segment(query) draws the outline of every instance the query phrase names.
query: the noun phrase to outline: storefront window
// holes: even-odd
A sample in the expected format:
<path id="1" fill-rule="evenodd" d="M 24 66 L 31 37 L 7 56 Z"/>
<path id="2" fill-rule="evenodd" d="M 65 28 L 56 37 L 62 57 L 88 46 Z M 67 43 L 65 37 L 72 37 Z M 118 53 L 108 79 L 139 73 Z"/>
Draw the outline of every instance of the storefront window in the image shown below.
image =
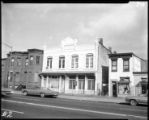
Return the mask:
<path id="1" fill-rule="evenodd" d="M 73 80 L 69 80 L 69 89 L 75 89 L 75 82 L 77 81 Z"/>
<path id="2" fill-rule="evenodd" d="M 118 94 L 125 95 L 129 94 L 130 92 L 130 86 L 129 85 L 130 81 L 128 77 L 124 78 L 126 77 L 121 77 L 119 82 L 118 83 Z"/>
<path id="3" fill-rule="evenodd" d="M 148 85 L 147 78 L 140 78 L 143 80 L 141 82 L 142 94 L 146 94 L 148 90 Z"/>
<path id="4" fill-rule="evenodd" d="M 93 80 L 89 79 L 88 82 L 88 90 L 95 90 L 95 80 Z"/>
<path id="5" fill-rule="evenodd" d="M 129 84 L 119 84 L 119 94 L 129 94 L 130 91 Z"/>

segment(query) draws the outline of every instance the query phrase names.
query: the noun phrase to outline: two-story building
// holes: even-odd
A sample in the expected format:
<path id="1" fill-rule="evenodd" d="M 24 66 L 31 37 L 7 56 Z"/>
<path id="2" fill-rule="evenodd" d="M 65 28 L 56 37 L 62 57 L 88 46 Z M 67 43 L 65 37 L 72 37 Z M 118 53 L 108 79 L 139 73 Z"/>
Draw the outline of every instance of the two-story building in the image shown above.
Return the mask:
<path id="1" fill-rule="evenodd" d="M 134 54 L 135 53 L 116 53 L 114 54 L 109 54 L 109 96 L 118 96 L 125 97 L 125 96 L 130 94 L 131 95 L 136 95 L 141 94 L 147 92 L 148 88 L 148 84 L 147 67 L 147 62 Z"/>
<path id="2" fill-rule="evenodd" d="M 61 42 L 61 46 L 59 47 L 51 48 L 47 49 L 47 48 L 44 49 L 43 66 L 42 73 L 40 74 L 41 78 L 41 87 L 49 88 L 59 92 L 61 93 L 80 94 L 93 94 L 97 95 L 100 94 L 107 95 L 108 93 L 108 56 L 111 52 L 110 50 L 106 48 L 103 44 L 103 40 L 102 39 L 98 40 L 93 44 L 89 45 L 77 45 L 77 40 L 74 39 L 74 40 L 68 37 L 69 38 L 67 38 Z"/>
<path id="3" fill-rule="evenodd" d="M 7 54 L 8 60 L 8 76 L 6 80 L 7 81 L 8 79 L 8 86 L 11 88 L 16 89 L 21 86 L 23 85 L 24 86 L 27 88 L 36 86 L 40 86 L 40 78 L 38 74 L 42 71 L 43 55 L 43 50 L 35 49 L 27 49 L 29 50 L 24 52 L 20 51 L 14 51 Z"/>

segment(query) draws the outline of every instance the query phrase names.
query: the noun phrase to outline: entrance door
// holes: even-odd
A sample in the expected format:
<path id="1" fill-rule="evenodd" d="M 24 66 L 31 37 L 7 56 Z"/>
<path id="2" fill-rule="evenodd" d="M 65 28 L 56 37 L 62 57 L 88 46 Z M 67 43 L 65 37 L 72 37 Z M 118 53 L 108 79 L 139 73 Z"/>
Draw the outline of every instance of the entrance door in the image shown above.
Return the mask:
<path id="1" fill-rule="evenodd" d="M 82 95 L 84 92 L 85 84 L 85 80 L 83 79 L 79 79 L 79 90 Z"/>
<path id="2" fill-rule="evenodd" d="M 65 91 L 65 78 L 66 77 L 62 76 L 61 87 L 61 92 L 64 93 Z"/>
<path id="3" fill-rule="evenodd" d="M 108 67 L 104 66 L 102 66 L 102 94 L 103 96 L 108 95 L 108 81 L 109 77 L 108 75 L 109 73 L 108 74 L 108 70 L 109 72 Z"/>
<path id="4" fill-rule="evenodd" d="M 115 97 L 117 97 L 117 82 L 116 81 L 112 81 L 112 85 L 113 95 Z"/>

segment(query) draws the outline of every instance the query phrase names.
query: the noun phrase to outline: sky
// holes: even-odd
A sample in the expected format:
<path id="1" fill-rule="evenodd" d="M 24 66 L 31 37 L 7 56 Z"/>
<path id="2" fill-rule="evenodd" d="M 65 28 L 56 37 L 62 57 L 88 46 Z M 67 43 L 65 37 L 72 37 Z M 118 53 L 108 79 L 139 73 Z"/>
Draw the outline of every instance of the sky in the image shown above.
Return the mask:
<path id="1" fill-rule="evenodd" d="M 112 4 L 103 4 L 99 3 L 95 4 L 66 4 L 68 3 L 62 4 L 63 3 L 58 4 L 48 3 L 50 4 L 30 3 L 1 3 L 2 9 L 1 15 L 2 25 L 2 58 L 6 57 L 6 54 L 10 51 L 10 47 L 6 46 L 6 44 L 12 46 L 14 51 L 26 51 L 33 48 L 42 49 L 45 45 L 49 48 L 54 46 L 59 47 L 61 41 L 68 37 L 73 39 L 77 39 L 79 45 L 84 44 L 93 44 L 97 38 L 103 38 L 103 43 L 107 48 L 111 46 L 113 51 L 117 51 L 117 53 L 132 52 L 138 56 L 144 59 L 148 59 L 148 28 L 147 30 L 148 23 L 147 2 L 128 2 L 130 3 Z"/>

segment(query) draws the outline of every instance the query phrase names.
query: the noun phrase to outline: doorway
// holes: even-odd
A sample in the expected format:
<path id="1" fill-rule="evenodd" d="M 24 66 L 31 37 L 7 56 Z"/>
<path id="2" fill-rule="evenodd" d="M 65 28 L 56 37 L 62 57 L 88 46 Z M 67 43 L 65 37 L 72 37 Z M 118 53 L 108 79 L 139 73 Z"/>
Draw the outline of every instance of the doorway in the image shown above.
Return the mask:
<path id="1" fill-rule="evenodd" d="M 113 97 L 117 97 L 117 82 L 116 81 L 112 81 L 112 85 Z"/>

